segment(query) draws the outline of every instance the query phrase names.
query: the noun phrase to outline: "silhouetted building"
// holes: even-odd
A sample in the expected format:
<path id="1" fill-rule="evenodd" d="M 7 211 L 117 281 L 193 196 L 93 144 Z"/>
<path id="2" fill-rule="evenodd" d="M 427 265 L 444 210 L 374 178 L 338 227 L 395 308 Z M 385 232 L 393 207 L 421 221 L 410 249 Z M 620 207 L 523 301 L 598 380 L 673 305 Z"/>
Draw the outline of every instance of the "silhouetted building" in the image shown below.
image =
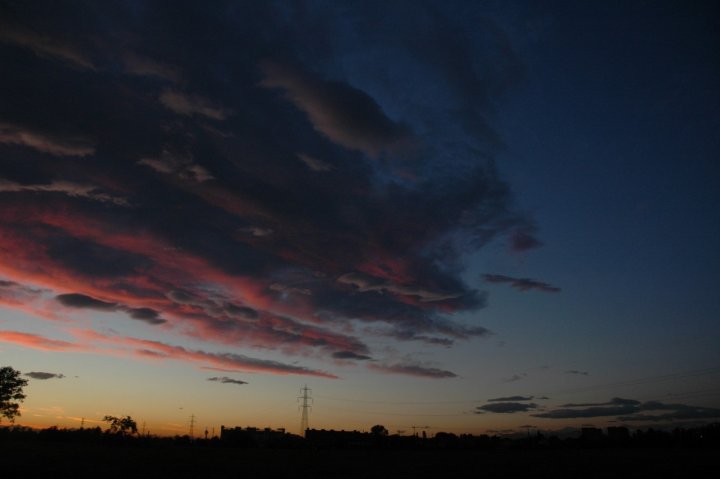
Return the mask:
<path id="1" fill-rule="evenodd" d="M 285 428 L 274 429 L 268 428 L 261 429 L 254 427 L 249 427 L 243 428 L 241 427 L 227 428 L 221 425 L 220 438 L 225 443 L 242 447 L 265 447 L 272 446 L 284 443 L 289 439 L 295 435 L 285 433 Z"/>
<path id="2" fill-rule="evenodd" d="M 607 438 L 615 442 L 626 442 L 630 440 L 630 433 L 628 428 L 620 426 L 613 427 L 607 427 Z"/>
<path id="3" fill-rule="evenodd" d="M 601 429 L 593 427 L 581 427 L 581 434 L 580 439 L 584 441 L 601 441 L 604 437 Z"/>

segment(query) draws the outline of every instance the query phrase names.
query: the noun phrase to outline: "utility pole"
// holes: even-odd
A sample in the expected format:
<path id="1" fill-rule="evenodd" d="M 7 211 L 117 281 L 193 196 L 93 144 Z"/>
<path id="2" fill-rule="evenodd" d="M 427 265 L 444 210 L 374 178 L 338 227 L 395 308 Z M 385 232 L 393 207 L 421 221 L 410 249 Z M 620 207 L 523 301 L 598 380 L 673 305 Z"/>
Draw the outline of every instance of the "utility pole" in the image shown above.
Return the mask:
<path id="1" fill-rule="evenodd" d="M 416 426 L 414 425 L 410 427 L 413 429 L 413 436 L 416 437 L 417 437 L 417 429 L 421 429 L 421 430 L 425 429 L 429 429 L 429 426 Z"/>
<path id="2" fill-rule="evenodd" d="M 190 423 L 189 434 L 190 438 L 194 438 L 194 431 L 195 417 L 193 413 L 190 417 Z"/>
<path id="3" fill-rule="evenodd" d="M 308 410 L 312 407 L 307 401 L 313 401 L 311 397 L 307 394 L 313 392 L 308 388 L 306 384 L 301 390 L 301 395 L 297 398 L 302 400 L 302 406 L 301 404 L 302 411 L 300 431 L 302 436 L 305 437 L 305 433 L 309 426 L 308 414 Z"/>
<path id="4" fill-rule="evenodd" d="M 85 418 L 83 418 L 85 417 L 81 418 L 81 423 L 80 428 L 81 430 L 85 428 L 84 427 Z"/>

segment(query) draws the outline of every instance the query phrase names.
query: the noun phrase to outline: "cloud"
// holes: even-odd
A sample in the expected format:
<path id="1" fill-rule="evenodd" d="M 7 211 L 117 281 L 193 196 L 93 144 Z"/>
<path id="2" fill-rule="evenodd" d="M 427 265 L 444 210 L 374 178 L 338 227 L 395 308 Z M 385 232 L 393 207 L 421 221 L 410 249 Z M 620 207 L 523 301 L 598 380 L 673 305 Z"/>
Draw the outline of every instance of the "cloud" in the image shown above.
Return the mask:
<path id="1" fill-rule="evenodd" d="M 164 148 L 161 154 L 158 158 L 143 158 L 136 163 L 148 167 L 158 172 L 177 177 L 184 180 L 189 180 L 201 183 L 215 178 L 202 166 L 194 162 L 191 154 L 185 153 L 172 153 Z"/>
<path id="2" fill-rule="evenodd" d="M 441 379 L 458 377 L 455 373 L 447 370 L 443 370 L 438 368 L 425 366 L 420 364 L 406 363 L 397 363 L 393 364 L 369 364 L 368 367 L 373 370 L 380 372 L 406 375 L 426 378 Z"/>
<path id="3" fill-rule="evenodd" d="M 246 382 L 241 380 L 233 379 L 225 376 L 223 377 L 212 377 L 207 379 L 207 381 L 219 382 L 225 384 L 231 384 L 242 385 L 249 384 Z"/>
<path id="4" fill-rule="evenodd" d="M 137 308 L 132 308 L 121 304 L 102 301 L 83 294 L 75 293 L 59 294 L 55 298 L 59 303 L 66 307 L 73 308 L 90 309 L 107 312 L 125 312 L 132 318 L 153 325 L 163 324 L 167 321 L 159 316 L 158 312 L 150 308 L 145 307 Z"/>
<path id="5" fill-rule="evenodd" d="M 171 65 L 155 60 L 145 56 L 130 52 L 126 52 L 122 57 L 126 74 L 149 77 L 154 77 L 166 80 L 172 82 L 179 82 L 181 76 L 179 70 Z"/>
<path id="6" fill-rule="evenodd" d="M 71 351 L 81 349 L 79 345 L 75 343 L 61 340 L 57 340 L 34 334 L 12 331 L 0 330 L 0 342 L 10 343 L 34 349 L 49 351 Z"/>
<path id="7" fill-rule="evenodd" d="M 0 303 L 17 307 L 24 306 L 34 301 L 40 297 L 44 291 L 41 289 L 35 288 L 12 281 L 9 281 L 0 279 Z"/>
<path id="8" fill-rule="evenodd" d="M 81 69 L 95 70 L 95 67 L 90 59 L 79 49 L 56 38 L 40 34 L 24 28 L 9 25 L 4 22 L 0 22 L 0 41 L 9 43 L 32 50 L 38 56 L 51 58 L 63 61 Z"/>
<path id="9" fill-rule="evenodd" d="M 516 278 L 503 275 L 491 274 L 484 274 L 483 277 L 487 282 L 494 283 L 509 283 L 511 287 L 515 288 L 521 291 L 535 290 L 545 292 L 560 292 L 561 289 L 550 285 L 547 283 L 537 281 L 526 278 Z"/>
<path id="10" fill-rule="evenodd" d="M 5 192 L 38 192 L 61 193 L 71 197 L 85 198 L 96 201 L 113 203 L 120 206 L 128 206 L 128 201 L 124 198 L 111 195 L 101 192 L 99 187 L 90 185 L 86 185 L 65 181 L 53 181 L 48 184 L 37 184 L 23 185 L 0 178 L 0 193 Z"/>
<path id="11" fill-rule="evenodd" d="M 567 374 L 582 375 L 586 376 L 590 374 L 586 371 L 574 370 L 568 370 L 564 372 Z"/>
<path id="12" fill-rule="evenodd" d="M 562 405 L 560 409 L 556 409 L 545 413 L 534 414 L 535 417 L 558 419 L 583 418 L 617 416 L 636 413 L 641 410 L 641 403 L 637 400 L 621 398 L 616 397 L 607 402 L 589 403 L 571 403 Z"/>
<path id="13" fill-rule="evenodd" d="M 72 156 L 83 157 L 95 154 L 95 148 L 85 140 L 81 139 L 74 140 L 70 139 L 59 138 L 43 133 L 15 125 L 6 123 L 0 123 L 0 143 L 21 145 L 32 148 L 38 151 L 56 156 Z"/>
<path id="14" fill-rule="evenodd" d="M 535 398 L 533 397 L 535 396 L 510 396 L 508 397 L 501 397 L 492 399 L 488 399 L 488 402 L 506 402 L 525 401 L 529 401 Z"/>
<path id="15" fill-rule="evenodd" d="M 694 406 L 680 403 L 669 404 L 658 401 L 650 401 L 642 402 L 633 399 L 619 398 L 614 398 L 605 402 L 564 404 L 558 409 L 533 415 L 536 417 L 554 419 L 563 419 L 605 417 L 615 416 L 619 421 L 634 422 L 661 422 L 677 420 L 706 419 L 720 418 L 720 409 Z"/>
<path id="16" fill-rule="evenodd" d="M 377 291 L 381 292 L 385 291 L 397 294 L 417 297 L 422 302 L 427 302 L 440 301 L 458 298 L 463 293 L 434 292 L 411 286 L 403 286 L 380 280 L 369 275 L 360 273 L 346 273 L 337 279 L 338 283 L 351 285 L 361 292 Z"/>
<path id="17" fill-rule="evenodd" d="M 296 365 L 283 363 L 278 361 L 255 358 L 240 354 L 225 352 L 208 352 L 200 350 L 195 350 L 169 344 L 163 342 L 125 336 L 110 336 L 87 330 L 75 330 L 75 334 L 88 341 L 109 343 L 114 346 L 130 348 L 136 352 L 139 356 L 157 360 L 175 360 L 189 362 L 201 365 L 221 368 L 228 371 L 261 372 L 284 375 L 289 374 L 314 376 L 334 379 L 338 377 L 332 374 Z"/>
<path id="18" fill-rule="evenodd" d="M 368 360 L 372 358 L 366 355 L 358 354 L 354 352 L 350 351 L 338 351 L 332 354 L 332 358 L 347 360 Z"/>
<path id="19" fill-rule="evenodd" d="M 529 375 L 526 373 L 516 373 L 518 374 L 514 374 L 505 380 L 504 382 L 515 382 L 523 379 Z"/>
<path id="20" fill-rule="evenodd" d="M 330 171 L 333 169 L 331 165 L 318 159 L 305 154 L 297 154 L 299 160 L 303 163 L 311 170 L 317 172 L 323 172 Z"/>
<path id="21" fill-rule="evenodd" d="M 207 99 L 200 96 L 186 94 L 177 90 L 167 89 L 160 94 L 159 99 L 162 105 L 176 113 L 187 116 L 197 115 L 216 120 L 224 120 L 231 114 L 231 110 L 214 105 Z"/>
<path id="22" fill-rule="evenodd" d="M 616 416 L 631 414 L 638 411 L 638 407 L 633 405 L 623 405 L 619 406 L 597 407 L 592 407 L 580 409 L 557 409 L 543 413 L 533 414 L 533 416 L 541 418 L 561 419 L 586 418 Z"/>
<path id="23" fill-rule="evenodd" d="M 566 408 L 575 407 L 603 406 L 636 406 L 641 403 L 637 400 L 614 397 L 610 401 L 598 403 L 573 403 L 565 404 L 561 406 Z"/>
<path id="24" fill-rule="evenodd" d="M 283 88 L 287 93 L 288 99 L 307 114 L 314 127 L 334 142 L 346 148 L 363 151 L 372 156 L 376 156 L 382 151 L 391 148 L 410 137 L 408 128 L 388 118 L 374 99 L 362 91 L 342 82 L 326 81 L 298 68 L 268 61 L 261 64 L 265 77 L 260 85 L 270 88 Z"/>
<path id="25" fill-rule="evenodd" d="M 17 286 L 0 288 L 2 304 L 50 319 L 77 320 L 68 307 L 119 313 L 163 327 L 201 345 L 187 353 L 222 350 L 234 353 L 261 350 L 283 365 L 308 356 L 340 369 L 378 356 L 372 345 L 400 341 L 447 348 L 489 335 L 479 314 L 488 297 L 468 280 L 466 257 L 495 241 L 514 241 L 518 247 L 534 244 L 533 221 L 515 210 L 512 192 L 493 164 L 502 142 L 486 119 L 493 118 L 495 100 L 519 77 L 517 61 L 499 27 L 486 21 L 481 29 L 465 17 L 421 3 L 408 12 L 394 4 L 383 5 L 382 16 L 364 4 L 301 7 L 270 2 L 202 7 L 190 2 L 152 2 L 139 9 L 120 1 L 100 11 L 75 3 L 41 17 L 36 9 L 19 2 L 1 31 L 26 31 L 30 24 L 36 33 L 3 41 L 10 75 L 0 75 L 0 147 L 8 161 L 0 162 L 4 188 L 0 213 L 0 275 L 11 282 L 44 290 L 37 294 Z M 381 361 L 372 364 L 389 373 L 451 378 L 454 373 L 429 363 Z M 131 354 L 159 360 L 170 352 L 138 343 Z M 233 368 L 215 356 L 201 363 L 208 367 Z M 172 28 L 157 28 L 162 18 L 173 18 Z M 40 38 L 58 40 L 59 51 Z M 57 302 L 43 299 L 61 294 Z"/>
<path id="26" fill-rule="evenodd" d="M 110 354 L 130 354 L 142 358 L 160 361 L 171 360 L 187 362 L 204 368 L 213 367 L 228 371 L 259 372 L 284 375 L 290 374 L 314 376 L 334 379 L 338 376 L 325 372 L 278 361 L 255 358 L 240 354 L 225 352 L 209 352 L 181 347 L 162 342 L 132 337 L 115 335 L 106 335 L 95 331 L 78 329 L 71 332 L 79 340 L 72 342 L 52 339 L 38 335 L 13 331 L 0 331 L 0 341 L 38 350 L 65 352 L 88 352 Z"/>
<path id="27" fill-rule="evenodd" d="M 501 413 L 510 414 L 520 412 L 525 412 L 536 409 L 538 405 L 534 403 L 504 402 L 498 402 L 496 403 L 486 404 L 482 406 L 478 406 L 476 412 L 478 415 L 484 412 Z"/>
<path id="28" fill-rule="evenodd" d="M 659 401 L 648 401 L 640 404 L 640 410 L 648 414 L 636 414 L 632 416 L 622 416 L 617 419 L 624 421 L 652 421 L 656 422 L 661 421 L 688 420 L 705 419 L 713 419 L 720 418 L 720 408 L 701 407 L 678 403 L 671 404 L 663 403 Z M 660 414 L 656 413 L 660 411 L 670 411 Z"/>
<path id="29" fill-rule="evenodd" d="M 34 379 L 41 380 L 45 380 L 55 378 L 61 379 L 66 377 L 62 374 L 45 372 L 29 372 L 24 375 Z"/>
<path id="30" fill-rule="evenodd" d="M 55 297 L 57 301 L 64 306 L 74 308 L 83 308 L 104 311 L 116 311 L 119 306 L 115 303 L 111 303 L 102 301 L 82 294 L 72 293 L 62 294 Z"/>

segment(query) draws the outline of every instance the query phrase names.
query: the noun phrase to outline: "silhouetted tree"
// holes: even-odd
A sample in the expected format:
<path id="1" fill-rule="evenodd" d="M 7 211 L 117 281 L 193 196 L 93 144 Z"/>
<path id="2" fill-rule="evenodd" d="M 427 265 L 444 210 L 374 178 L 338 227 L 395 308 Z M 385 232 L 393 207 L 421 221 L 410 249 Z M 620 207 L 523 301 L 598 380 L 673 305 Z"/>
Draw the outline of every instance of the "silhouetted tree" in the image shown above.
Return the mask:
<path id="1" fill-rule="evenodd" d="M 3 416 L 7 418 L 10 422 L 14 422 L 15 416 L 20 416 L 19 407 L 19 402 L 22 402 L 26 397 L 23 391 L 23 387 L 27 385 L 28 380 L 21 377 L 21 373 L 11 367 L 7 366 L 0 368 L 0 422 Z"/>
<path id="2" fill-rule="evenodd" d="M 125 436 L 133 434 L 137 434 L 137 426 L 136 421 L 131 418 L 130 416 L 126 416 L 121 418 L 113 416 L 107 415 L 103 419 L 103 421 L 108 422 L 110 426 L 109 432 L 115 434 L 122 436 Z"/>
<path id="3" fill-rule="evenodd" d="M 375 436 L 381 437 L 386 436 L 388 435 L 388 431 L 384 426 L 380 425 L 376 425 L 371 428 L 371 433 Z"/>

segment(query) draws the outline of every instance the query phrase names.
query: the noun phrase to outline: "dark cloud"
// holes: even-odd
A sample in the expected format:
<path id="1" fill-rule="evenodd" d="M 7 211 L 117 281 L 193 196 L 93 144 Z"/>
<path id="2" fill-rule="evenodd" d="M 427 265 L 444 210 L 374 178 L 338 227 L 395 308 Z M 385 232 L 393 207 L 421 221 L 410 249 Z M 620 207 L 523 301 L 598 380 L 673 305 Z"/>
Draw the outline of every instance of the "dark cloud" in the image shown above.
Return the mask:
<path id="1" fill-rule="evenodd" d="M 394 364 L 369 364 L 369 368 L 380 372 L 400 374 L 419 377 L 439 379 L 458 377 L 453 372 L 419 364 L 407 363 L 396 363 Z"/>
<path id="2" fill-rule="evenodd" d="M 158 325 L 169 317 L 187 336 L 212 343 L 277 350 L 289 355 L 362 360 L 373 356 L 362 334 L 448 347 L 459 341 L 488 336 L 489 331 L 468 316 L 487 305 L 486 295 L 464 280 L 464 256 L 500 238 L 518 250 L 538 245 L 532 221 L 514 210 L 512 193 L 493 164 L 502 142 L 489 123 L 497 99 L 521 78 L 523 69 L 501 29 L 481 15 L 481 8 L 462 16 L 445 7 L 417 4 L 411 10 L 392 2 L 384 6 L 255 2 L 232 2 L 203 6 L 195 2 L 109 2 L 101 9 L 82 1 L 62 7 L 49 3 L 42 10 L 19 1 L 0 25 L 0 54 L 12 75 L 0 75 L 0 153 L 9 160 L 0 163 L 1 225 L 0 247 L 8 280 L 45 285 L 59 295 L 58 302 L 67 307 L 122 312 L 135 319 Z M 376 366 L 378 370 L 429 377 L 453 377 L 455 373 L 439 368 L 404 363 Z"/>
<path id="3" fill-rule="evenodd" d="M 536 290 L 544 292 L 560 292 L 561 289 L 550 285 L 547 283 L 537 281 L 526 278 L 516 278 L 503 275 L 491 274 L 484 274 L 483 277 L 487 282 L 496 283 L 509 283 L 511 287 L 515 288 L 521 291 Z"/>
<path id="4" fill-rule="evenodd" d="M 19 307 L 26 306 L 39 298 L 43 294 L 44 290 L 32 287 L 12 281 L 0 280 L 0 304 L 4 304 L 13 307 Z"/>
<path id="5" fill-rule="evenodd" d="M 55 299 L 64 306 L 74 308 L 91 309 L 103 311 L 116 311 L 119 307 L 117 303 L 111 303 L 99 300 L 86 295 L 75 293 L 57 295 Z"/>
<path id="6" fill-rule="evenodd" d="M 492 399 L 488 399 L 488 402 L 503 402 L 524 401 L 529 401 L 535 398 L 533 397 L 535 396 L 510 396 L 508 397 L 501 397 Z"/>
<path id="7" fill-rule="evenodd" d="M 574 370 L 568 370 L 564 372 L 567 374 L 582 375 L 586 376 L 590 374 L 586 371 Z"/>
<path id="8" fill-rule="evenodd" d="M 167 321 L 159 316 L 161 315 L 156 311 L 150 308 L 124 308 L 124 311 L 127 312 L 130 317 L 137 320 L 143 321 L 149 324 L 154 325 L 162 324 Z"/>
<path id="9" fill-rule="evenodd" d="M 523 379 L 529 375 L 526 373 L 516 373 L 518 374 L 514 374 L 505 380 L 504 382 L 515 382 Z"/>
<path id="10" fill-rule="evenodd" d="M 668 404 L 657 401 L 648 401 L 641 404 L 640 409 L 646 414 L 637 414 L 630 416 L 621 416 L 617 419 L 624 421 L 649 421 L 656 422 L 682 420 L 715 419 L 720 418 L 720 408 L 699 407 L 683 404 Z M 669 411 L 658 415 L 658 411 Z"/>
<path id="11" fill-rule="evenodd" d="M 533 414 L 533 416 L 541 418 L 561 419 L 617 416 L 631 414 L 638 411 L 638 407 L 633 405 L 625 405 L 623 406 L 593 407 L 585 408 L 561 409 L 554 410 L 543 413 Z"/>
<path id="12" fill-rule="evenodd" d="M 616 416 L 620 421 L 666 421 L 692 419 L 704 419 L 720 417 L 720 409 L 715 408 L 699 407 L 683 404 L 668 404 L 657 401 L 640 402 L 632 399 L 614 398 L 609 401 L 597 403 L 578 403 L 564 404 L 561 408 L 544 413 L 534 414 L 534 416 L 543 418 L 560 419 L 602 417 Z M 660 414 L 651 414 L 659 411 L 670 411 Z"/>
<path id="13" fill-rule="evenodd" d="M 637 400 L 614 397 L 610 401 L 599 403 L 570 403 L 560 406 L 566 408 L 577 407 L 604 406 L 635 406 L 641 404 Z"/>
<path id="14" fill-rule="evenodd" d="M 61 379 L 66 377 L 62 374 L 45 372 L 29 372 L 24 375 L 34 379 L 41 380 L 45 380 L 55 378 Z"/>
<path id="15" fill-rule="evenodd" d="M 265 77 L 261 84 L 269 88 L 283 88 L 287 93 L 287 98 L 307 114 L 315 129 L 322 133 L 335 143 L 350 149 L 360 150 L 374 156 L 408 138 L 410 133 L 405 126 L 400 125 L 388 118 L 374 99 L 364 92 L 345 83 L 336 81 L 327 81 L 293 66 L 268 61 L 261 64 Z"/>
<path id="16" fill-rule="evenodd" d="M 335 353 L 331 356 L 337 359 L 352 360 L 368 360 L 372 358 L 366 355 L 358 354 L 351 351 L 339 351 Z"/>
<path id="17" fill-rule="evenodd" d="M 530 411 L 535 409 L 539 406 L 534 403 L 505 402 L 504 402 L 498 402 L 476 407 L 476 413 L 480 414 L 484 412 L 501 413 L 513 413 Z"/>
<path id="18" fill-rule="evenodd" d="M 243 385 L 248 384 L 247 382 L 240 380 L 234 379 L 224 376 L 222 377 L 212 377 L 207 379 L 208 381 L 219 382 L 225 384 L 230 384 Z"/>
<path id="19" fill-rule="evenodd" d="M 116 303 L 107 302 L 85 295 L 77 293 L 60 294 L 54 298 L 64 306 L 72 308 L 86 309 L 90 309 L 109 312 L 125 312 L 132 318 L 153 325 L 163 324 L 167 321 L 161 317 L 158 312 L 150 308 L 132 308 Z"/>

